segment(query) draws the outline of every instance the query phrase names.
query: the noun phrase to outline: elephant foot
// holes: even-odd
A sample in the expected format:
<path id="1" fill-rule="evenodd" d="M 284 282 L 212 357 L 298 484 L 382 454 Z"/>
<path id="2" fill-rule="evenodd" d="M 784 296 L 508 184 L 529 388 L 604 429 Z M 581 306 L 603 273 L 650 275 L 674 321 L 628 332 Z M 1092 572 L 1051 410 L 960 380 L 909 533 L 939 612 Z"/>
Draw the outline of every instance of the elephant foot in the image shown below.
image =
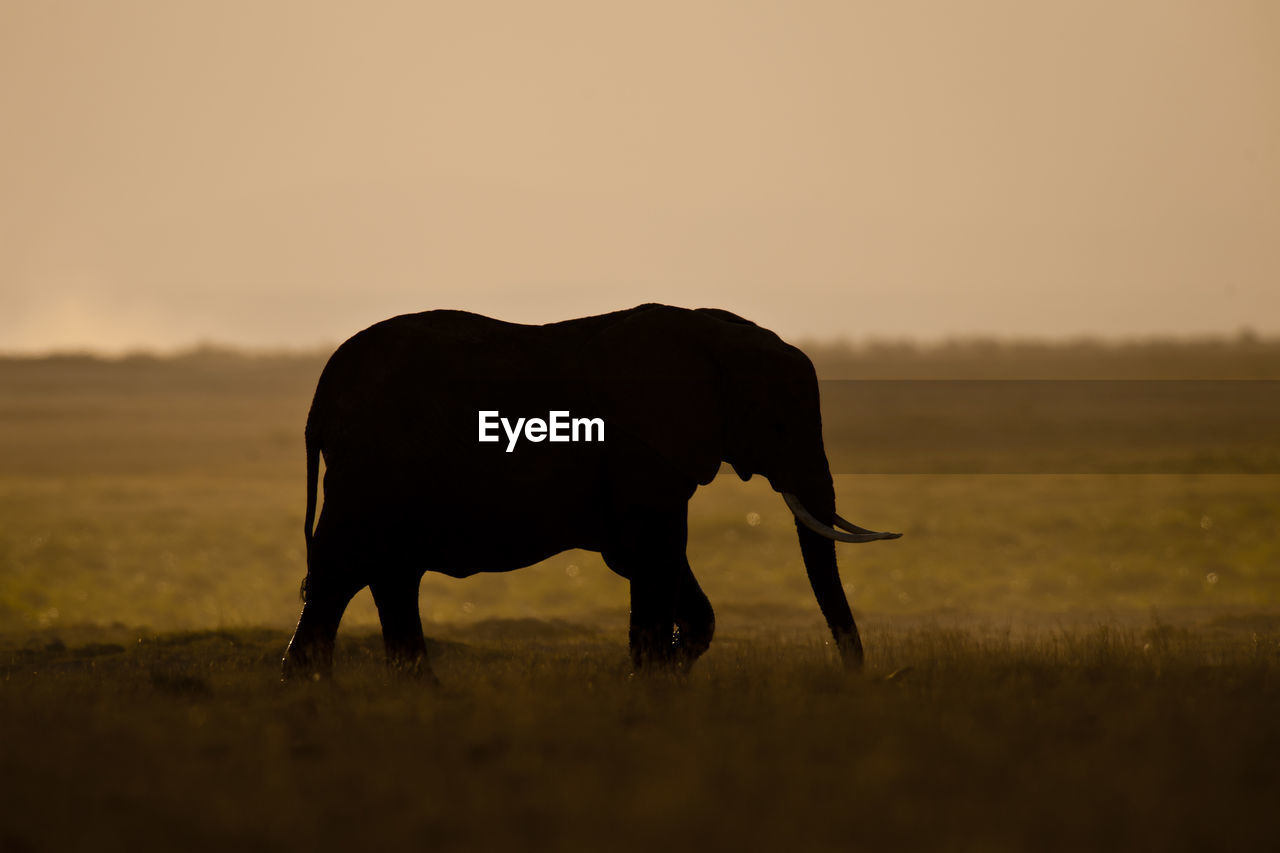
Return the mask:
<path id="1" fill-rule="evenodd" d="M 691 634 L 683 634 L 677 625 L 669 634 L 663 631 L 639 632 L 632 637 L 631 652 L 633 670 L 630 676 L 631 680 L 643 678 L 669 679 L 673 677 L 680 679 L 687 675 L 697 660 L 709 648 L 709 643 Z"/>
<path id="2" fill-rule="evenodd" d="M 285 656 L 282 662 L 282 682 L 289 683 L 317 682 L 331 678 L 331 668 L 319 666 L 291 653 Z"/>
<path id="3" fill-rule="evenodd" d="M 699 658 L 709 649 L 714 628 L 714 622 L 696 626 L 692 625 L 685 626 L 684 631 L 678 624 L 674 630 L 673 641 L 675 665 L 685 672 L 689 671 Z"/>
<path id="4" fill-rule="evenodd" d="M 322 639 L 300 637 L 296 636 L 291 639 L 282 662 L 282 682 L 315 682 L 330 679 L 332 675 L 333 643 Z"/>
<path id="5" fill-rule="evenodd" d="M 392 677 L 400 681 L 416 683 L 436 689 L 442 685 L 424 656 L 414 658 L 389 658 L 387 662 L 388 670 Z"/>
<path id="6" fill-rule="evenodd" d="M 668 670 L 674 665 L 677 655 L 677 635 L 671 628 L 633 627 L 630 632 L 629 644 L 633 668 L 638 671 L 650 669 L 657 670 Z"/>

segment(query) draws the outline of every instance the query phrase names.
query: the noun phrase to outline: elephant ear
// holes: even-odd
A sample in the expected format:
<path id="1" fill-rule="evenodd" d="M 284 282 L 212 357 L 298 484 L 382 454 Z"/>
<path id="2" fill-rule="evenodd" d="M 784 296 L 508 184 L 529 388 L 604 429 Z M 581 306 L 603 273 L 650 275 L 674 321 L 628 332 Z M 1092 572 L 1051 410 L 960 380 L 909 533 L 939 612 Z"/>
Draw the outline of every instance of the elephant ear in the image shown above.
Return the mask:
<path id="1" fill-rule="evenodd" d="M 707 334 L 719 368 L 719 388 L 726 425 L 722 451 L 740 479 L 746 481 L 758 473 L 776 474 L 794 467 L 788 455 L 805 441 L 821 440 L 815 371 L 809 358 L 799 349 L 785 342 L 773 332 L 732 313 L 718 309 L 698 309 L 697 313 L 715 319 Z M 817 432 L 815 436 L 802 435 L 787 427 L 804 421 L 804 413 L 813 411 Z"/>
<path id="2" fill-rule="evenodd" d="M 647 306 L 613 325 L 583 349 L 584 366 L 596 386 L 594 397 L 604 403 L 607 442 L 634 449 L 652 465 L 664 467 L 680 477 L 704 485 L 714 480 L 723 458 L 726 427 L 721 372 L 704 327 L 710 320 L 687 310 L 663 306 Z"/>

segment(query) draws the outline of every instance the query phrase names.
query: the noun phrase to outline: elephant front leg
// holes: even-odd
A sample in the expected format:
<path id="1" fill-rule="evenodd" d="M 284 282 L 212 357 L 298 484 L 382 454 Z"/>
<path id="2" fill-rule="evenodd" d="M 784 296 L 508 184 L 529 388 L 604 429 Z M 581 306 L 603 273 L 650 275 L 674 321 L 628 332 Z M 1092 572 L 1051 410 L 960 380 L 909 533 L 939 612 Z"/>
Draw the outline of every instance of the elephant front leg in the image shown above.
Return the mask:
<path id="1" fill-rule="evenodd" d="M 677 632 L 675 647 L 676 664 L 686 671 L 709 648 L 715 629 L 714 611 L 686 561 L 678 578 L 675 613 L 675 621 Z"/>
<path id="2" fill-rule="evenodd" d="M 369 585 L 379 614 L 388 666 L 393 673 L 410 677 L 433 685 L 438 683 L 428 661 L 418 602 L 420 576 L 411 573 L 401 576 L 380 579 Z"/>
<path id="3" fill-rule="evenodd" d="M 631 583 L 631 606 L 629 643 L 632 661 L 636 669 L 669 667 L 679 661 L 680 651 L 676 639 L 676 624 L 681 615 L 680 598 L 683 586 L 698 587 L 689 570 L 685 552 L 687 537 L 687 507 L 682 503 L 677 506 L 659 507 L 624 506 L 618 509 L 619 521 L 609 544 L 602 554 L 607 565 Z M 701 620 L 690 620 L 690 626 Z"/>
<path id="4" fill-rule="evenodd" d="M 650 667 L 663 668 L 671 666 L 676 660 L 678 651 L 675 636 L 676 594 L 677 589 L 675 572 L 656 571 L 651 568 L 644 575 L 631 579 L 631 606 L 629 636 L 629 645 L 633 666 L 638 670 Z"/>

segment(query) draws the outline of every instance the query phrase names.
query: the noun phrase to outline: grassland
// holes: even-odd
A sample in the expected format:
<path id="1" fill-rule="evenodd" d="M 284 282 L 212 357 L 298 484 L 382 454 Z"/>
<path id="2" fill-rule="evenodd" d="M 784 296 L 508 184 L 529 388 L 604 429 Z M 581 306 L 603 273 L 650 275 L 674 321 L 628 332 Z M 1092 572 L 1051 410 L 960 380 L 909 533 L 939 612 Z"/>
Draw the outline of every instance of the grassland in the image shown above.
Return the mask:
<path id="1" fill-rule="evenodd" d="M 627 589 L 592 553 L 568 553 L 521 572 L 456 581 L 428 575 L 420 598 L 443 690 L 387 681 L 368 593 L 356 600 L 342 628 L 337 684 L 279 686 L 278 661 L 298 607 L 303 493 L 299 432 L 322 356 L 248 357 L 205 351 L 179 358 L 0 360 L 0 848 L 7 850 L 249 847 L 539 849 L 942 847 L 948 849 L 1265 849 L 1275 842 L 1268 809 L 1280 793 L 1280 729 L 1275 718 L 1280 666 L 1280 477 L 1275 434 L 1280 346 L 1244 340 L 1235 344 L 826 349 L 813 353 L 825 379 L 881 381 L 875 417 L 838 405 L 825 413 L 833 459 L 852 441 L 876 473 L 837 475 L 841 513 L 872 527 L 905 531 L 903 541 L 841 548 L 844 579 L 867 643 L 869 673 L 852 679 L 837 668 L 806 582 L 786 510 L 764 484 L 722 476 L 691 503 L 690 561 L 719 614 L 717 643 L 687 679 L 631 679 L 624 648 Z M 912 410 L 908 381 L 935 380 L 1245 380 L 1208 408 L 1195 387 L 1186 398 L 1133 395 L 1115 407 L 1091 390 L 1075 411 L 1070 441 L 1043 429 L 1046 415 L 1003 387 L 977 404 Z M 974 431 L 975 416 L 1017 426 L 992 435 Z"/>
<path id="2" fill-rule="evenodd" d="M 11 648 L 0 702 L 7 733 L 0 748 L 5 776 L 5 849 L 654 849 L 854 849 L 865 846 L 983 850 L 1078 849 L 1265 849 L 1273 840 L 1279 734 L 1273 714 L 1280 689 L 1280 627 L 1274 621 L 1190 631 L 1159 625 L 1132 631 L 1106 625 L 1026 634 L 929 626 L 911 628 L 868 619 L 871 675 L 847 678 L 812 633 L 728 636 L 686 680 L 629 680 L 620 641 L 569 625 L 476 624 L 433 645 L 443 690 L 386 682 L 376 636 L 348 635 L 341 650 L 339 683 L 284 687 L 273 682 L 285 631 L 264 629 L 135 636 L 127 632 L 71 635 L 65 644 Z"/>

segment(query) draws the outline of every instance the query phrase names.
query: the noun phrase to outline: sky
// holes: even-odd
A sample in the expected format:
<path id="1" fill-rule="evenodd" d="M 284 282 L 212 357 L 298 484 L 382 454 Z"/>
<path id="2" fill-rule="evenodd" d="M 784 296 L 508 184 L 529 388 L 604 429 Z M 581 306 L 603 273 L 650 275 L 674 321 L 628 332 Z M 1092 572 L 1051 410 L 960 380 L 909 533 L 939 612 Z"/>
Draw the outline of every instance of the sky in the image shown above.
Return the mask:
<path id="1" fill-rule="evenodd" d="M 825 2 L 361 2 L 0 1 L 0 352 L 168 350 L 205 342 L 268 348 L 326 346 L 394 313 L 462 308 L 518 322 L 546 322 L 653 302 L 728 308 L 793 339 L 1109 336 L 1280 333 L 1280 4 L 1272 0 Z"/>

